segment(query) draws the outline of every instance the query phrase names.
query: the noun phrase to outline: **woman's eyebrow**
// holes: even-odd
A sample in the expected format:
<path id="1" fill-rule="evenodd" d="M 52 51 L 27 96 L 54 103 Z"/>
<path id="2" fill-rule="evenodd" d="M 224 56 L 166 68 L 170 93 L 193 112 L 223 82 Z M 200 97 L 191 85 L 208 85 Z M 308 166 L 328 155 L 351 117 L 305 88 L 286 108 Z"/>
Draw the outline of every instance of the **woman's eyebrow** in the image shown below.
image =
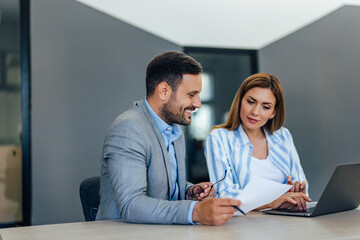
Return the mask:
<path id="1" fill-rule="evenodd" d="M 251 96 L 248 96 L 254 101 L 258 101 L 256 99 Z"/>
<path id="2" fill-rule="evenodd" d="M 263 104 L 272 105 L 274 104 L 271 102 L 263 102 Z M 251 96 L 249 96 L 252 100 L 257 102 L 257 100 Z"/>

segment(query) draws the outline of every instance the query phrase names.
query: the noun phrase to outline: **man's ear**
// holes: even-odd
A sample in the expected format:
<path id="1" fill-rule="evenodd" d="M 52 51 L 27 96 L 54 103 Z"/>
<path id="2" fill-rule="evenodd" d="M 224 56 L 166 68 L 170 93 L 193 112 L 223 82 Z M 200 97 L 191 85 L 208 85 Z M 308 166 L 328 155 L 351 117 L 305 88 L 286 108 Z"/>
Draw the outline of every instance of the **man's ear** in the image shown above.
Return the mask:
<path id="1" fill-rule="evenodd" d="M 170 98 L 172 91 L 171 87 L 165 82 L 161 82 L 156 88 L 155 92 L 157 93 L 159 97 L 162 101 L 166 101 Z"/>

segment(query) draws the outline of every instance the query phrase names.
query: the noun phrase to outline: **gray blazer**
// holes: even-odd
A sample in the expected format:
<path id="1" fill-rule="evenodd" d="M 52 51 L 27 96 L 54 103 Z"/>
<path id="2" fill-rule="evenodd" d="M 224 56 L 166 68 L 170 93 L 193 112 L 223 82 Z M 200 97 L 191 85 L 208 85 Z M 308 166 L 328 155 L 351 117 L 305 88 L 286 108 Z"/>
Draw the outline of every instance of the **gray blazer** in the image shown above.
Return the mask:
<path id="1" fill-rule="evenodd" d="M 171 168 L 167 150 L 161 134 L 151 114 L 146 107 L 144 99 L 134 103 L 134 105 L 131 109 L 118 116 L 111 126 L 104 143 L 101 165 L 100 196 L 100 203 L 97 215 L 95 220 L 116 219 L 123 219 L 127 222 L 142 223 L 183 224 L 188 224 L 187 217 L 191 202 L 185 199 L 186 182 L 185 179 L 185 145 L 183 133 L 174 143 L 177 158 L 178 170 L 179 201 L 170 201 L 171 197 Z"/>

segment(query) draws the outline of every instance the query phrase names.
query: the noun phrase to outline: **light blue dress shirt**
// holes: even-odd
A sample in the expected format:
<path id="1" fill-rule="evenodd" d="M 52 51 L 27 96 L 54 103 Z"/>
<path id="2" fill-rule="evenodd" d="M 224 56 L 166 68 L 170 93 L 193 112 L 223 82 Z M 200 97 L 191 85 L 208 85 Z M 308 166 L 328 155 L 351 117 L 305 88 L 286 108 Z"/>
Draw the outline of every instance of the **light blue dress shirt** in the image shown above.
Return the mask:
<path id="1" fill-rule="evenodd" d="M 178 169 L 177 165 L 176 154 L 173 142 L 181 136 L 181 129 L 179 125 L 175 124 L 169 125 L 158 116 L 151 107 L 145 97 L 146 106 L 150 112 L 155 121 L 156 125 L 157 125 L 165 143 L 169 156 L 172 174 L 172 187 L 171 200 L 174 201 L 178 200 L 179 193 L 179 189 L 177 181 Z M 188 223 L 193 224 L 192 218 L 192 214 L 194 206 L 195 206 L 196 202 L 193 202 L 189 210 L 188 217 Z M 186 190 L 189 187 L 187 186 Z"/>
<path id="2" fill-rule="evenodd" d="M 235 198 L 239 195 L 244 187 L 248 184 L 250 176 L 250 169 L 253 146 L 241 125 L 236 130 L 232 131 L 222 128 L 213 130 L 206 139 L 205 154 L 211 183 L 218 181 L 224 176 L 225 169 L 228 172 L 225 180 L 214 186 L 218 196 L 222 197 Z M 287 128 L 283 127 L 271 134 L 264 128 L 268 145 L 268 158 L 287 176 L 292 176 L 292 180 L 301 182 L 306 179 L 291 135 Z M 308 183 L 307 188 L 308 191 Z"/>

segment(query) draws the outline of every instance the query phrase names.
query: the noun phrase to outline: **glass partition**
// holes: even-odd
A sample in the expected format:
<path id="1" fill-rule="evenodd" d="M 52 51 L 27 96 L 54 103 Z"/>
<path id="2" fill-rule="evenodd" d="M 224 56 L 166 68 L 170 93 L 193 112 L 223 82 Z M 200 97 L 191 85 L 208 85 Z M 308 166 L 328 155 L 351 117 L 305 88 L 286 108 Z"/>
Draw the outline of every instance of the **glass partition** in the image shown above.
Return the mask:
<path id="1" fill-rule="evenodd" d="M 28 132 L 24 132 L 24 126 L 29 126 L 30 122 L 28 113 L 29 105 L 29 99 L 23 96 L 29 94 L 29 88 L 24 89 L 24 86 L 28 86 L 29 74 L 28 68 L 23 68 L 24 52 L 29 52 L 29 46 L 25 50 L 22 45 L 24 36 L 28 44 L 29 34 L 23 34 L 23 30 L 29 28 L 28 15 L 28 1 L 4 0 L 0 0 L 0 226 L 29 225 L 30 219 L 28 215 L 25 222 L 23 216 L 24 212 L 27 214 L 29 209 L 24 210 L 23 186 L 23 182 L 28 180 L 23 178 L 24 172 L 29 172 L 29 168 L 23 169 L 24 137 L 29 137 Z M 23 16 L 20 12 L 25 2 L 26 7 L 21 11 L 27 13 Z M 26 156 L 29 156 L 29 151 L 26 149 Z M 26 138 L 26 143 L 29 144 L 29 138 Z M 26 26 L 21 26 L 24 21 Z M 27 63 L 30 58 L 26 58 Z M 24 109 L 28 110 L 24 114 Z M 25 199 L 29 199 L 28 195 Z"/>
<path id="2" fill-rule="evenodd" d="M 257 52 L 253 50 L 223 49 L 186 47 L 184 52 L 193 57 L 202 64 L 203 68 L 202 83 L 202 91 L 200 95 L 202 103 L 202 107 L 194 113 L 191 124 L 186 128 L 187 152 L 188 160 L 187 158 L 188 180 L 195 183 L 209 180 L 204 151 L 205 140 L 212 126 L 223 123 L 225 120 L 233 99 L 239 87 L 245 78 L 257 71 Z"/>
<path id="3" fill-rule="evenodd" d="M 16 223 L 22 221 L 22 200 L 21 191 L 22 193 L 21 176 L 22 172 L 21 165 L 22 156 L 21 145 L 21 132 L 22 128 L 21 119 L 21 105 L 20 48 L 20 36 L 19 1 L 7 1 L 1 0 L 0 31 L 0 111 L 0 203 L 0 224 Z"/>

